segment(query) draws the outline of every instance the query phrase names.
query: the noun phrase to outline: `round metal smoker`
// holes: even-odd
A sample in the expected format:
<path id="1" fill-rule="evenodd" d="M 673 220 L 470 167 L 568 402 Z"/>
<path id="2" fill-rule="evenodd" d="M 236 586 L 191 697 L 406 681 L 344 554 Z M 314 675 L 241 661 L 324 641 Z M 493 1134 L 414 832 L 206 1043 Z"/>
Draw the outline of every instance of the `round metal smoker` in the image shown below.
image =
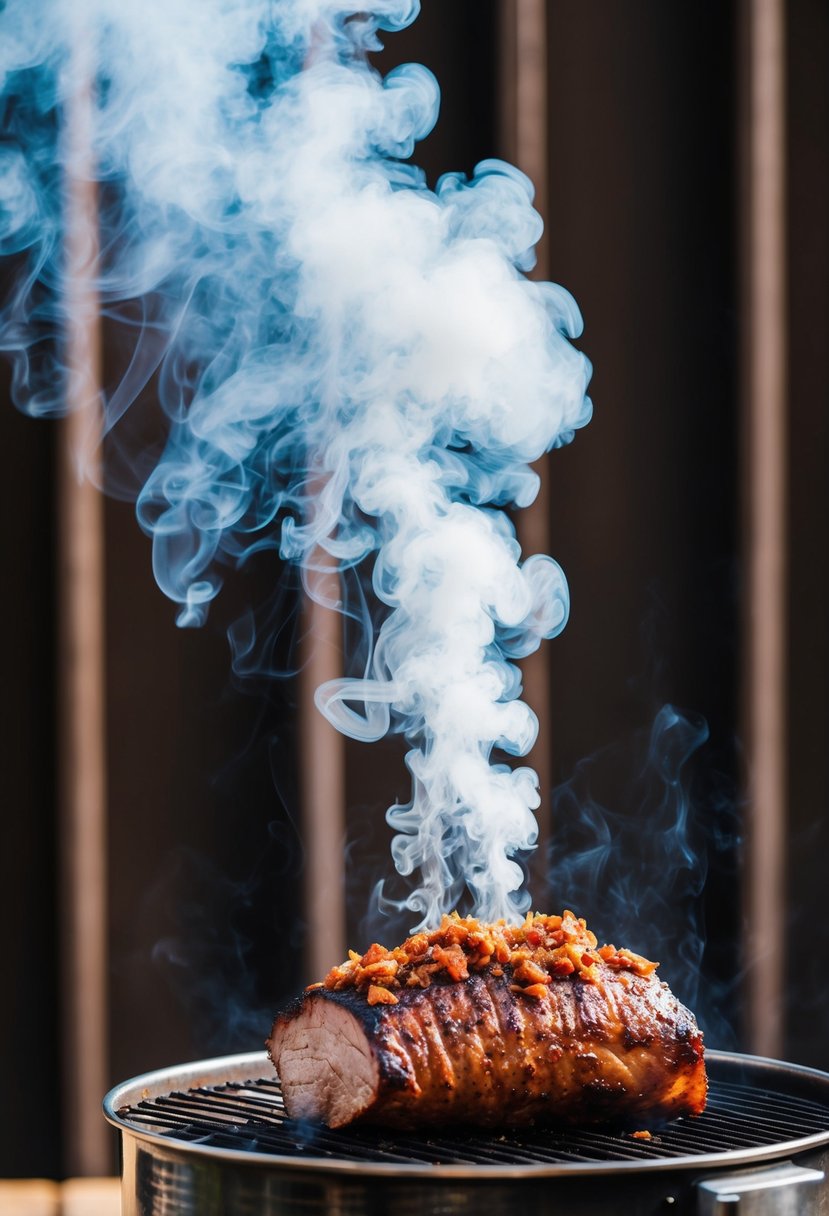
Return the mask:
<path id="1" fill-rule="evenodd" d="M 629 1130 L 533 1128 L 459 1132 L 386 1133 L 382 1127 L 331 1131 L 286 1118 L 278 1082 L 264 1052 L 195 1063 L 134 1078 L 111 1091 L 104 1103 L 105 1116 L 122 1132 L 123 1216 L 383 1216 L 504 1216 L 527 1210 L 542 1216 L 736 1216 L 829 1216 L 829 1074 L 770 1060 L 713 1051 L 706 1053 L 711 1086 L 708 1110 L 698 1119 L 678 1119 L 642 1140 Z"/>

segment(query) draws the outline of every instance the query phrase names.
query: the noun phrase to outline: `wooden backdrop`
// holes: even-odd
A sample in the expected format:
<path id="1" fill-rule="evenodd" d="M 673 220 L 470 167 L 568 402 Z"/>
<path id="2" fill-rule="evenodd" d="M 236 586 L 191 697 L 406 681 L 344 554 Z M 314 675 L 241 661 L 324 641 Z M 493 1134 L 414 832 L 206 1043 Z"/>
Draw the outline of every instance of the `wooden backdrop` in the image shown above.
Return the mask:
<path id="1" fill-rule="evenodd" d="M 582 344 L 594 363 L 595 419 L 570 448 L 551 455 L 545 505 L 532 524 L 568 573 L 573 599 L 571 623 L 526 678 L 547 708 L 537 760 L 544 779 L 543 831 L 554 836 L 550 794 L 585 757 L 645 731 L 665 700 L 705 715 L 712 738 L 695 763 L 713 831 L 725 824 L 706 891 L 706 984 L 746 1007 L 732 1019 L 736 1042 L 827 1067 L 826 935 L 821 900 L 827 850 L 827 572 L 825 539 L 829 298 L 829 10 L 818 0 L 783 7 L 777 0 L 696 3 L 503 0 L 424 0 L 422 20 L 389 43 L 382 65 L 417 58 L 434 69 L 443 86 L 443 119 L 418 156 L 431 177 L 498 152 L 534 162 L 549 228 L 543 256 L 553 277 L 574 292 L 588 323 Z M 110 1081 L 189 1057 L 259 1044 L 271 1009 L 294 989 L 310 965 L 309 916 L 334 915 L 333 942 L 363 940 L 367 891 L 388 865 L 384 808 L 408 789 L 399 744 L 320 743 L 316 761 L 342 772 L 329 807 L 313 806 L 315 824 L 346 820 L 346 886 L 308 910 L 309 751 L 299 738 L 310 681 L 231 681 L 226 630 L 250 602 L 267 603 L 283 575 L 271 557 L 229 581 L 205 630 L 180 632 L 150 573 L 149 547 L 126 502 L 106 502 L 101 532 L 105 735 L 99 763 L 106 779 L 104 930 L 93 965 L 103 983 L 103 1030 L 86 1069 L 71 1015 L 79 1000 L 63 932 L 77 911 L 66 871 L 66 764 L 57 763 L 71 722 L 67 688 L 65 496 L 59 427 L 22 417 L 7 403 L 0 411 L 4 475 L 0 480 L 4 561 L 4 838 L 0 884 L 5 979 L 0 1010 L 6 1100 L 0 1107 L 0 1177 L 114 1169 L 114 1146 L 98 1117 L 99 1075 Z M 272 660 L 287 671 L 303 628 L 296 588 L 287 585 L 273 611 L 286 622 Z M 111 334 L 103 330 L 104 377 L 118 355 Z"/>

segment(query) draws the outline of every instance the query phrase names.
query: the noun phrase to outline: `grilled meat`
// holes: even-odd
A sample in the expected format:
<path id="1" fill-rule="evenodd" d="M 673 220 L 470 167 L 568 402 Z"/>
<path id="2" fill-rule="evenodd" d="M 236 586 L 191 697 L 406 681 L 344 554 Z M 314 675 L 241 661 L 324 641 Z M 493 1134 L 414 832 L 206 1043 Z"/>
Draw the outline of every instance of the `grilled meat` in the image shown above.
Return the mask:
<path id="1" fill-rule="evenodd" d="M 548 1119 L 579 1123 L 659 1121 L 704 1110 L 706 1093 L 702 1038 L 692 1015 L 653 974 L 656 964 L 611 946 L 596 950 L 596 938 L 568 912 L 564 917 L 533 917 L 517 928 L 446 917 L 436 933 L 416 935 L 395 952 L 377 946 L 334 971 L 276 1019 L 267 1047 L 280 1076 L 288 1115 L 340 1127 L 357 1120 L 399 1127 L 457 1123 L 498 1126 Z"/>

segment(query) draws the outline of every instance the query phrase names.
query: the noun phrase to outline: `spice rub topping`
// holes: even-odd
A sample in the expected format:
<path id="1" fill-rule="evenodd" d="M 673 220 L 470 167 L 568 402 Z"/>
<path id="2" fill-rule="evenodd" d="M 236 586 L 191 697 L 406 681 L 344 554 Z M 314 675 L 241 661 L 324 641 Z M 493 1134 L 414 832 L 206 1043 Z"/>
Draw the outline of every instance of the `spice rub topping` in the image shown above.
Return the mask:
<path id="1" fill-rule="evenodd" d="M 376 942 L 362 955 L 350 950 L 347 962 L 333 968 L 322 982 L 310 985 L 308 990 L 323 988 L 329 990 L 354 989 L 365 992 L 368 1005 L 397 1004 L 400 991 L 407 988 L 427 988 L 434 982 L 460 982 L 487 968 L 495 976 L 508 975 L 511 990 L 533 1000 L 546 1000 L 553 982 L 569 977 L 590 983 L 597 982 L 604 967 L 645 976 L 652 974 L 658 965 L 630 951 L 609 945 L 599 947 L 595 935 L 587 928 L 585 920 L 566 910 L 560 917 L 530 912 L 520 926 L 510 925 L 502 920 L 490 924 L 454 913 L 445 916 L 436 931 L 415 933 L 398 947 L 389 950 Z"/>

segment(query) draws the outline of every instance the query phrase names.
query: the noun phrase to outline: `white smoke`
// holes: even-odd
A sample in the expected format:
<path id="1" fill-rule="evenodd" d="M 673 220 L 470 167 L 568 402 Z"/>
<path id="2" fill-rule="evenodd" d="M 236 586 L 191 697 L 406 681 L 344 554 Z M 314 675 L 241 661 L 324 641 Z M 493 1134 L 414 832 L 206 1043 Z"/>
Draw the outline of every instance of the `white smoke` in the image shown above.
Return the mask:
<path id="1" fill-rule="evenodd" d="M 531 748 L 538 728 L 513 662 L 562 629 L 569 609 L 566 582 L 552 558 L 522 556 L 504 506 L 527 506 L 538 490 L 529 462 L 566 441 L 589 419 L 588 363 L 567 339 L 580 333 L 579 311 L 565 290 L 524 278 L 540 228 L 527 179 L 502 162 L 484 162 L 470 179 L 447 174 L 433 193 L 406 159 L 437 118 L 438 87 L 428 70 L 412 64 L 381 78 L 366 61 L 378 28 L 398 29 L 416 17 L 416 3 L 376 2 L 357 18 L 330 0 L 40 0 L 10 0 L 2 14 L 1 68 L 18 110 L 0 160 L 0 235 L 9 251 L 30 250 L 29 273 L 5 310 L 2 344 L 15 352 L 19 405 L 60 412 L 60 379 L 26 341 L 40 287 L 46 283 L 49 319 L 61 324 L 60 265 L 60 207 L 52 169 L 61 152 L 37 115 L 57 113 L 72 87 L 72 41 L 81 36 L 97 50 L 98 78 L 94 157 L 102 179 L 119 193 L 104 209 L 100 294 L 111 316 L 140 296 L 147 316 L 127 375 L 104 404 L 112 428 L 153 374 L 170 423 L 168 445 L 138 497 L 139 520 L 153 538 L 155 575 L 187 625 L 200 623 L 221 584 L 219 568 L 264 543 L 278 543 L 284 557 L 306 564 L 322 551 L 343 568 L 373 561 L 373 591 L 388 609 L 364 672 L 318 690 L 317 705 L 340 730 L 366 741 L 400 729 L 411 742 L 412 803 L 389 810 L 395 864 L 402 875 L 420 875 L 406 905 L 431 923 L 469 888 L 477 915 L 513 918 L 529 904 L 515 855 L 535 844 L 536 774 L 489 763 L 494 746 L 519 757 Z M 321 487 L 311 523 L 304 511 L 310 483 Z"/>

